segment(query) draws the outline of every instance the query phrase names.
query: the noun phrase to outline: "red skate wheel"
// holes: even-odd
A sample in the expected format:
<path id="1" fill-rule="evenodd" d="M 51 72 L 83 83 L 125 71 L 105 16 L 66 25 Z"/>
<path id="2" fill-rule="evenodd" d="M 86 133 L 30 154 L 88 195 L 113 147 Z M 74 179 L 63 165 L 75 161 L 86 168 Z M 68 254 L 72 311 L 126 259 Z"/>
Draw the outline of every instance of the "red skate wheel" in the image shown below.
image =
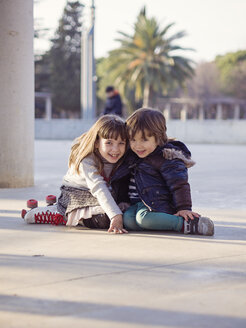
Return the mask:
<path id="1" fill-rule="evenodd" d="M 22 209 L 21 214 L 21 218 L 22 216 L 23 220 L 27 212 L 25 209 Z"/>
<path id="2" fill-rule="evenodd" d="M 32 209 L 37 207 L 38 205 L 38 204 L 37 200 L 33 199 L 29 199 L 27 202 L 27 207 Z"/>
<path id="3" fill-rule="evenodd" d="M 52 204 L 56 203 L 56 196 L 54 195 L 48 195 L 46 198 L 46 203 L 50 205 L 54 205 Z"/>

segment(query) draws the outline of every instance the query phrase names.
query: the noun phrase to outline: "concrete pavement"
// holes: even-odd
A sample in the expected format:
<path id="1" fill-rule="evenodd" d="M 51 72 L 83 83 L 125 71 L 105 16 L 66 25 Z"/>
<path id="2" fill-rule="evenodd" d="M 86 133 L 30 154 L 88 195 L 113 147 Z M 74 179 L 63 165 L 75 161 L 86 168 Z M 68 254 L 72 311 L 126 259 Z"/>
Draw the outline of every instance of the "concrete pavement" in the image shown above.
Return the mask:
<path id="1" fill-rule="evenodd" d="M 188 236 L 172 233 L 149 232 L 124 235 L 111 235 L 103 231 L 45 225 L 27 225 L 19 218 L 19 213 L 28 198 L 44 199 L 45 195 L 51 193 L 59 194 L 58 187 L 65 172 L 70 142 L 60 142 L 38 141 L 36 145 L 36 187 L 24 189 L 0 189 L 0 327 L 68 327 L 128 327 L 246 327 L 246 210 L 245 197 L 246 191 L 244 161 L 236 164 L 236 174 L 232 168 L 232 162 L 239 150 L 242 158 L 246 158 L 246 146 L 236 150 L 233 146 L 190 145 L 198 166 L 190 170 L 191 183 L 193 192 L 194 210 L 215 219 L 216 231 L 214 237 Z M 232 152 L 231 159 L 224 159 L 227 152 Z"/>

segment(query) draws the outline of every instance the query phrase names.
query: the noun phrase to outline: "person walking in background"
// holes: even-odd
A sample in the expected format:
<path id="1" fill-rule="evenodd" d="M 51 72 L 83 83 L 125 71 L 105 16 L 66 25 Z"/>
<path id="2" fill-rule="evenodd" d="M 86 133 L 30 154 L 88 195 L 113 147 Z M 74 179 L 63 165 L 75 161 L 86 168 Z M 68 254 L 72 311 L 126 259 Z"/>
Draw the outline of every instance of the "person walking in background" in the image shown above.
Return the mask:
<path id="1" fill-rule="evenodd" d="M 108 114 L 112 114 L 120 116 L 122 116 L 122 103 L 121 98 L 119 92 L 115 90 L 113 86 L 108 86 L 105 91 L 106 93 L 107 98 L 103 114 L 105 115 Z"/>

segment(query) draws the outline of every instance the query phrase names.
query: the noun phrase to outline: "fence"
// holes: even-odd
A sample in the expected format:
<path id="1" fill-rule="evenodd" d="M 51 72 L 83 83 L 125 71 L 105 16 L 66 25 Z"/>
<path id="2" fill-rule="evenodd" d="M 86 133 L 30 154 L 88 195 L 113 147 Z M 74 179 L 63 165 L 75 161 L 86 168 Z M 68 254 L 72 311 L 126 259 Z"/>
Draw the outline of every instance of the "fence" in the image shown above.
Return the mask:
<path id="1" fill-rule="evenodd" d="M 158 107 L 165 115 L 167 121 L 168 137 L 174 137 L 188 143 L 208 143 L 231 144 L 246 144 L 246 101 L 237 100 L 230 98 L 211 99 L 203 103 L 192 99 L 158 99 Z M 51 119 L 50 115 L 44 119 L 35 119 L 35 135 L 36 139 L 46 139 L 71 140 L 85 132 L 89 129 L 94 122 L 93 120 L 69 119 Z"/>

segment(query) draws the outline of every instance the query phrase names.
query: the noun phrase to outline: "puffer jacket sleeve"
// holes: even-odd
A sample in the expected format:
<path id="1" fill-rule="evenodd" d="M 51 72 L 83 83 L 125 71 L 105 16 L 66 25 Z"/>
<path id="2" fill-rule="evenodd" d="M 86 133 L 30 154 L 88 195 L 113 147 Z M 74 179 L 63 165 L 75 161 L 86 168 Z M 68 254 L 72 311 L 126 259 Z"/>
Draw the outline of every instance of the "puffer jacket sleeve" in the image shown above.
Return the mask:
<path id="1" fill-rule="evenodd" d="M 81 161 L 80 168 L 80 174 L 84 176 L 88 188 L 93 196 L 97 198 L 98 202 L 110 219 L 112 219 L 115 215 L 122 214 L 122 212 L 116 203 L 110 192 L 106 183 L 104 179 L 98 172 L 94 162 L 92 158 L 87 157 Z"/>
<path id="2" fill-rule="evenodd" d="M 183 161 L 176 159 L 171 160 L 166 160 L 160 168 L 160 172 L 170 191 L 172 195 L 174 204 L 176 208 L 176 211 L 183 210 L 191 210 L 192 206 L 190 187 L 188 180 L 188 174 L 187 169 Z"/>

